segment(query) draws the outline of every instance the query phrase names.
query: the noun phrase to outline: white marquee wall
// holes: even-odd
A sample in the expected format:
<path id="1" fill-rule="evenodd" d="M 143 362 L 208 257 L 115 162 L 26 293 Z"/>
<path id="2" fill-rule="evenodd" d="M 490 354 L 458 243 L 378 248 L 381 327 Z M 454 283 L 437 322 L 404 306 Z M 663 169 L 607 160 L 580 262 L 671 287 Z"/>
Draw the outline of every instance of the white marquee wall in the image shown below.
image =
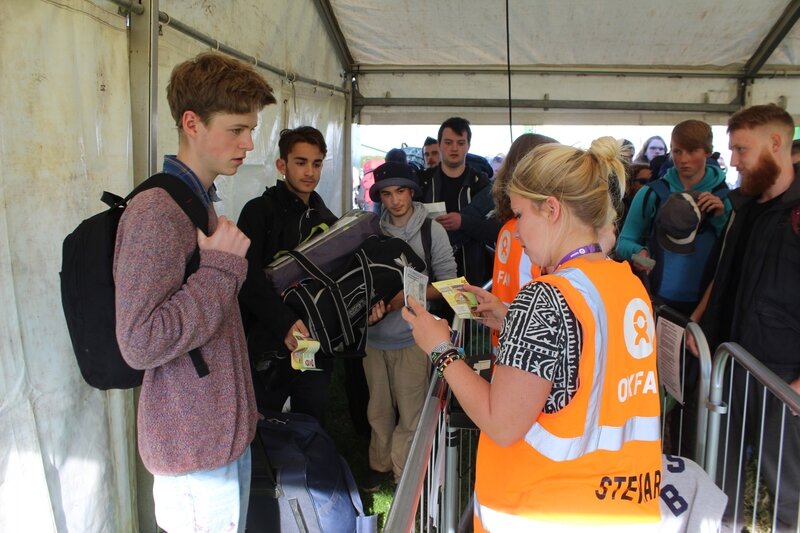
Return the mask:
<path id="1" fill-rule="evenodd" d="M 97 392 L 84 384 L 77 370 L 61 312 L 58 275 L 63 237 L 83 219 L 101 210 L 100 191 L 125 192 L 144 177 L 133 175 L 128 31 L 125 18 L 109 0 L 3 0 L 0 4 L 0 312 L 0 531 L 136 531 L 138 498 L 150 498 L 136 492 L 132 392 Z M 701 65 L 708 50 L 698 48 L 694 34 L 708 30 L 696 25 L 695 17 L 672 21 L 671 14 L 696 10 L 713 22 L 714 38 L 705 44 L 730 44 L 716 51 L 714 69 L 745 59 L 786 3 L 782 1 L 710 0 L 699 7 L 696 2 L 629 2 L 626 8 L 633 18 L 609 17 L 606 24 L 595 24 L 620 2 L 565 2 L 562 13 L 550 2 L 513 0 L 512 6 L 540 9 L 533 18 L 517 17 L 514 46 L 522 64 L 586 62 L 614 57 L 616 63 L 643 64 L 651 57 L 640 47 L 644 33 L 627 31 L 631 24 L 655 31 L 654 26 L 681 23 L 688 33 L 661 32 L 651 43 L 662 57 L 687 57 L 685 64 Z M 366 65 L 384 63 L 409 67 L 432 58 L 462 65 L 502 64 L 504 45 L 497 10 L 478 0 L 459 2 L 458 10 L 444 8 L 452 3 L 385 0 L 330 0 L 356 62 Z M 344 68 L 312 0 L 161 0 L 160 10 L 208 35 L 279 68 L 341 87 Z M 345 165 L 347 105 L 344 94 L 264 71 L 280 102 L 262 112 L 254 150 L 237 176 L 218 179 L 222 213 L 234 219 L 244 203 L 275 182 L 278 131 L 308 123 L 323 131 L 329 147 L 319 191 L 335 212 L 342 213 L 342 183 L 351 179 Z M 729 79 L 609 78 L 537 74 L 514 78 L 514 98 L 729 103 L 736 93 Z M 359 74 L 359 88 L 366 97 L 447 98 L 505 98 L 505 76 L 440 73 Z M 177 137 L 163 92 L 172 66 L 208 48 L 165 24 L 158 39 L 158 157 L 176 150 Z M 528 109 L 514 111 L 520 123 L 669 124 L 677 117 L 668 113 Z M 369 106 L 358 115 L 363 123 L 435 123 L 456 113 L 451 107 L 413 107 Z M 755 103 L 783 100 L 794 115 L 800 114 L 797 79 L 776 77 L 756 80 L 749 99 Z M 796 72 L 800 42 L 795 28 L 770 60 Z M 479 124 L 504 123 L 505 109 L 471 109 L 469 117 Z M 577 26 L 587 39 L 557 46 L 543 31 L 570 34 Z M 694 115 L 717 124 L 725 121 L 724 114 Z M 533 20 L 544 20 L 533 33 Z M 548 46 L 530 45 L 528 37 Z M 389 10 L 374 8 L 385 2 Z"/>
<path id="2" fill-rule="evenodd" d="M 129 392 L 99 392 L 84 384 L 75 364 L 60 305 L 59 278 L 62 239 L 83 219 L 103 209 L 99 198 L 103 189 L 123 193 L 133 188 L 127 22 L 110 2 L 81 0 L 7 0 L 0 3 L 0 205 L 0 479 L 0 531 L 137 531 L 133 394 Z M 277 137 L 281 127 L 311 124 L 322 130 L 330 147 L 320 191 L 335 211 L 340 213 L 345 96 L 298 83 L 293 84 L 265 71 L 280 103 L 262 112 L 255 148 L 239 175 L 217 182 L 224 200 L 218 210 L 235 220 L 243 204 L 276 180 Z M 257 17 L 241 12 L 255 8 L 252 2 L 162 2 L 161 10 L 228 44 L 250 50 L 268 63 L 317 79 L 339 81 L 335 57 L 325 50 L 325 39 L 314 40 L 305 50 L 285 32 L 281 44 L 274 39 L 285 19 L 263 5 Z M 208 48 L 166 26 L 159 38 L 158 154 L 174 153 L 178 140 L 163 94 L 172 66 Z M 283 2 L 281 8 L 298 20 L 317 17 L 313 5 Z"/>

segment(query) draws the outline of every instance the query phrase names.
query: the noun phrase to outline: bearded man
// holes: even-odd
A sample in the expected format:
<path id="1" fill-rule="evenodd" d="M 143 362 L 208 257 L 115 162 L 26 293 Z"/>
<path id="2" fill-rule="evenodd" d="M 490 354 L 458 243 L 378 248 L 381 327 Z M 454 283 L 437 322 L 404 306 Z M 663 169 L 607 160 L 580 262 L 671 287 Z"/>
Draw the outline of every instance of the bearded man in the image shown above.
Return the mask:
<path id="1" fill-rule="evenodd" d="M 729 194 L 733 208 L 714 281 L 691 317 L 700 322 L 713 351 L 721 342 L 732 341 L 738 343 L 800 394 L 800 304 L 800 182 L 797 178 L 798 167 L 793 167 L 791 157 L 794 122 L 788 113 L 776 105 L 758 105 L 738 111 L 728 121 L 729 147 L 732 152 L 731 164 L 740 172 L 742 186 Z M 761 471 L 774 500 L 776 485 L 780 479 L 780 489 L 775 509 L 778 530 L 796 530 L 798 522 L 798 496 L 800 492 L 800 419 L 786 411 L 782 455 L 779 462 L 779 450 L 783 410 L 781 402 L 771 395 L 765 398 L 753 389 L 747 398 L 744 393 L 748 378 L 741 370 L 734 373 L 732 392 L 729 400 L 731 432 L 744 428 L 746 442 L 761 459 Z M 725 491 L 729 497 L 727 517 L 733 516 L 735 507 L 739 506 L 738 519 L 743 520 L 741 501 L 736 501 L 736 464 L 739 459 L 739 435 L 734 433 L 729 440 L 726 467 Z M 763 445 L 758 445 L 763 424 Z M 741 529 L 731 522 L 734 530 Z"/>

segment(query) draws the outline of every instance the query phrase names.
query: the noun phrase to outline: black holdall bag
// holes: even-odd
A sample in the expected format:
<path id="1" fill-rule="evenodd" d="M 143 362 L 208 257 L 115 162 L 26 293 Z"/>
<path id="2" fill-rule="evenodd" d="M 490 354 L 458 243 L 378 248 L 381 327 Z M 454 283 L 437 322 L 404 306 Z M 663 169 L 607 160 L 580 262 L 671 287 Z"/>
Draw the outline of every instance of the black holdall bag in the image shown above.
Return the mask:
<path id="1" fill-rule="evenodd" d="M 325 272 L 312 262 L 302 253 L 295 251 L 288 252 L 307 273 L 306 278 L 291 285 L 283 292 L 283 301 L 302 317 L 314 339 L 320 342 L 320 353 L 338 357 L 361 357 L 365 355 L 367 321 L 370 309 L 381 299 L 387 304 L 398 292 L 403 290 L 403 274 L 405 265 L 421 272 L 425 269 L 425 263 L 406 242 L 401 239 L 375 235 L 366 238 L 355 251 L 346 265 L 330 274 Z"/>
<path id="2" fill-rule="evenodd" d="M 142 384 L 144 371 L 131 368 L 122 357 L 116 338 L 115 287 L 113 277 L 113 265 L 117 228 L 128 201 L 140 192 L 153 188 L 165 189 L 195 225 L 208 234 L 208 214 L 202 202 L 188 186 L 175 176 L 161 173 L 150 177 L 124 198 L 105 191 L 100 199 L 111 208 L 85 220 L 64 239 L 62 251 L 62 266 L 60 274 L 62 304 L 72 344 L 82 376 L 89 385 L 102 390 L 134 388 Z M 189 353 L 199 378 L 210 372 L 197 347 Z M 194 253 L 186 267 L 185 280 L 199 267 L 199 248 Z"/>
<path id="3" fill-rule="evenodd" d="M 338 219 L 329 229 L 305 241 L 294 249 L 299 252 L 321 269 L 327 272 L 338 271 L 351 260 L 354 253 L 370 235 L 382 235 L 379 217 L 373 213 L 360 210 L 351 210 Z M 275 291 L 280 294 L 291 285 L 307 277 L 309 272 L 291 256 L 284 251 L 279 258 L 274 260 L 265 268 L 265 272 Z"/>

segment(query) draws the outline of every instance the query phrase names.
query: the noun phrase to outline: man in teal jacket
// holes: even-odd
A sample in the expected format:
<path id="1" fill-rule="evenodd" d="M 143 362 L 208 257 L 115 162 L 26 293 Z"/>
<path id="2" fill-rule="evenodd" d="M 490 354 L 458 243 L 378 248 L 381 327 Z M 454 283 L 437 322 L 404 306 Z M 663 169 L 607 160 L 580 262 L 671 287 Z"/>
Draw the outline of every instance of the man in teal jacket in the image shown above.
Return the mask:
<path id="1" fill-rule="evenodd" d="M 687 120 L 676 125 L 671 135 L 671 155 L 674 165 L 664 176 L 640 189 L 633 199 L 617 244 L 617 256 L 621 259 L 631 259 L 634 270 L 650 275 L 650 295 L 656 300 L 667 304 L 688 316 L 700 300 L 712 276 L 719 252 L 718 244 L 731 211 L 724 171 L 706 161 L 712 151 L 712 133 L 709 125 L 699 120 Z M 680 203 L 689 204 L 697 216 L 690 221 L 672 211 L 673 206 L 680 207 Z M 675 199 L 670 197 L 684 192 L 690 195 Z M 646 261 L 641 258 L 655 259 L 655 265 Z"/>

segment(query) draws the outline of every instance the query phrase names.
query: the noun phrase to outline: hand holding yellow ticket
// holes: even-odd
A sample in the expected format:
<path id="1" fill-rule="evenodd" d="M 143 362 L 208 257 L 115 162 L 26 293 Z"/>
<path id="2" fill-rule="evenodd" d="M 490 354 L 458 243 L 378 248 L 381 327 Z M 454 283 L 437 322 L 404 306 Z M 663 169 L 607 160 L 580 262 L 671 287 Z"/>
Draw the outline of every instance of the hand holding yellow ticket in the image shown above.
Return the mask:
<path id="1" fill-rule="evenodd" d="M 296 331 L 292 334 L 297 342 L 297 347 L 291 354 L 291 365 L 293 369 L 303 372 L 309 370 L 319 371 L 322 370 L 316 367 L 315 356 L 320 347 L 319 341 L 313 339 L 305 338 L 300 332 Z"/>

